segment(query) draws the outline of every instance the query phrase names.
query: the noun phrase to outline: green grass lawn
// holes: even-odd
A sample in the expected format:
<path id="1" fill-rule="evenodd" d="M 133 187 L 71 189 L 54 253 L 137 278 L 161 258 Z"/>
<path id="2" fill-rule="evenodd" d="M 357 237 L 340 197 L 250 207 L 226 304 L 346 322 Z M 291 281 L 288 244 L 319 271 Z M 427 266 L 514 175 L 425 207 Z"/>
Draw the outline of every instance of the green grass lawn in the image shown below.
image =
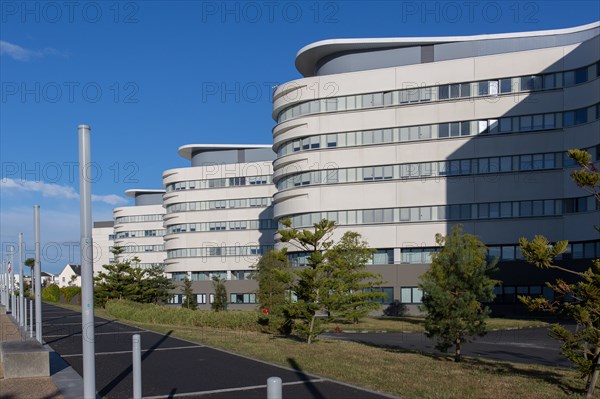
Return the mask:
<path id="1" fill-rule="evenodd" d="M 338 327 L 343 331 L 366 331 L 375 332 L 379 331 L 394 332 L 424 332 L 424 317 L 368 317 L 361 320 L 359 323 L 355 324 L 340 322 L 332 322 L 327 325 L 328 331 L 333 331 Z M 486 321 L 488 331 L 503 329 L 538 327 L 547 326 L 548 324 L 542 321 L 498 318 L 491 318 Z"/>
<path id="2" fill-rule="evenodd" d="M 252 331 L 219 329 L 202 327 L 178 326 L 119 320 L 132 325 L 162 333 L 170 332 L 173 336 L 273 363 L 289 367 L 294 364 L 306 372 L 406 398 L 447 399 L 480 399 L 502 398 L 537 399 L 582 398 L 584 385 L 575 372 L 567 369 L 467 358 L 461 363 L 454 363 L 451 356 L 424 354 L 395 349 L 376 347 L 347 341 L 322 339 L 310 345 L 293 339 Z M 400 322 L 415 326 L 423 325 L 420 318 L 396 319 L 373 319 L 365 320 L 366 325 L 378 327 L 387 323 Z M 489 323 L 497 328 L 506 327 L 531 326 L 527 321 L 509 321 L 497 318 L 498 322 Z M 104 309 L 97 309 L 96 314 L 101 317 L 112 318 Z M 69 309 L 80 309 L 71 305 Z"/>

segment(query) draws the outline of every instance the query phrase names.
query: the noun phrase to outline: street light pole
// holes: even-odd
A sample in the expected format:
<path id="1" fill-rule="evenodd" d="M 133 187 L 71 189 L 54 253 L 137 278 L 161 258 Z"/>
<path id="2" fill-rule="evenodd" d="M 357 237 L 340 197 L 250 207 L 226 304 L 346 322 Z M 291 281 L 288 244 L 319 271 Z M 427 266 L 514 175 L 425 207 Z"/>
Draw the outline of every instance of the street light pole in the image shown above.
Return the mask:
<path id="1" fill-rule="evenodd" d="M 41 254 L 40 231 L 40 205 L 34 205 L 34 219 L 35 263 L 34 269 L 35 279 L 35 322 L 36 340 L 40 343 L 42 343 L 42 315 L 41 292 Z"/>
<path id="2" fill-rule="evenodd" d="M 90 125 L 78 125 L 80 200 L 80 231 L 81 265 L 82 327 L 82 340 L 84 399 L 92 399 L 96 398 L 95 379 L 95 344 L 94 311 L 93 264 L 92 222 L 91 209 L 91 184 Z"/>

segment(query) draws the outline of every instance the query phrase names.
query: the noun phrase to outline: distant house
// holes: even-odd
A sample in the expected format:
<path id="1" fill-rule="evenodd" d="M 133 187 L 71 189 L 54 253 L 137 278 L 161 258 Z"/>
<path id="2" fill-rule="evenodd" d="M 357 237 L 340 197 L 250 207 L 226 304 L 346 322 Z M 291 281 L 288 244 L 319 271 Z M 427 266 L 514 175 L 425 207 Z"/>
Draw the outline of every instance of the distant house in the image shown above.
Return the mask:
<path id="1" fill-rule="evenodd" d="M 42 271 L 41 274 L 41 284 L 44 288 L 52 284 L 56 284 L 56 282 L 57 276 L 51 273 L 46 272 Z M 25 281 L 25 276 L 24 279 Z"/>
<path id="2" fill-rule="evenodd" d="M 81 265 L 66 264 L 62 271 L 60 272 L 55 281 L 55 282 L 59 287 L 76 286 L 81 287 Z"/>

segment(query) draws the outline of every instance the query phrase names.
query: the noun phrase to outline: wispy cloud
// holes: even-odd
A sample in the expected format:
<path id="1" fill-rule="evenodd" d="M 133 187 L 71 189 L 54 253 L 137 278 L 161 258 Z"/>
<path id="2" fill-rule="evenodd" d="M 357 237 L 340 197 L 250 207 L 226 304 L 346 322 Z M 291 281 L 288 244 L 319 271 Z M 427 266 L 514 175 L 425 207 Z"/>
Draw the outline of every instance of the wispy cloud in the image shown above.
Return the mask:
<path id="1" fill-rule="evenodd" d="M 73 187 L 65 185 L 61 185 L 53 183 L 47 183 L 40 181 L 36 181 L 18 180 L 10 178 L 0 179 L 0 189 L 4 191 L 16 191 L 41 193 L 43 197 L 67 199 L 78 199 L 79 195 Z M 108 195 L 92 195 L 92 200 L 96 202 L 102 202 L 111 205 L 115 205 L 126 204 L 128 201 L 124 198 L 113 194 Z"/>
<path id="2" fill-rule="evenodd" d="M 126 204 L 128 201 L 122 197 L 119 196 L 114 194 L 109 194 L 111 195 L 92 195 L 92 201 L 99 202 L 103 202 L 110 205 L 119 205 Z"/>
<path id="3" fill-rule="evenodd" d="M 47 56 L 64 56 L 64 54 L 55 49 L 51 48 L 45 48 L 41 50 L 30 50 L 15 44 L 4 41 L 0 41 L 0 56 L 8 56 L 18 61 L 28 61 L 33 58 L 37 58 Z"/>

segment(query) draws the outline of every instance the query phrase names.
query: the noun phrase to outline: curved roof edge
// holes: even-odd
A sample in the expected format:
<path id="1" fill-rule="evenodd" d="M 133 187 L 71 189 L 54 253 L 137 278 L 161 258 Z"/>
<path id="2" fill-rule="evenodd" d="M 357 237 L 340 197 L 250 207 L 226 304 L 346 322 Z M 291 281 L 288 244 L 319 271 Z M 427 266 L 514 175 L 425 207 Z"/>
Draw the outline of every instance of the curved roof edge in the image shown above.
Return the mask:
<path id="1" fill-rule="evenodd" d="M 348 51 L 354 51 L 394 47 L 395 48 L 407 47 L 421 45 L 428 45 L 455 42 L 461 42 L 522 37 L 544 36 L 560 34 L 566 34 L 578 32 L 600 27 L 600 20 L 592 23 L 575 27 L 550 30 L 509 33 L 472 35 L 468 36 L 413 37 L 387 38 L 330 39 L 312 43 L 299 50 L 296 56 L 295 64 L 298 71 L 305 77 L 314 76 L 314 69 L 317 63 L 323 58 L 336 53 Z"/>
<path id="2" fill-rule="evenodd" d="M 224 150 L 233 150 L 250 149 L 267 148 L 271 148 L 273 145 L 247 144 L 190 144 L 179 147 L 178 153 L 181 157 L 191 161 L 193 151 L 194 152 L 199 151 L 209 152 L 207 151 Z"/>
<path id="3" fill-rule="evenodd" d="M 134 198 L 139 194 L 164 194 L 166 191 L 162 189 L 131 189 L 126 191 L 123 193 L 129 197 Z"/>

